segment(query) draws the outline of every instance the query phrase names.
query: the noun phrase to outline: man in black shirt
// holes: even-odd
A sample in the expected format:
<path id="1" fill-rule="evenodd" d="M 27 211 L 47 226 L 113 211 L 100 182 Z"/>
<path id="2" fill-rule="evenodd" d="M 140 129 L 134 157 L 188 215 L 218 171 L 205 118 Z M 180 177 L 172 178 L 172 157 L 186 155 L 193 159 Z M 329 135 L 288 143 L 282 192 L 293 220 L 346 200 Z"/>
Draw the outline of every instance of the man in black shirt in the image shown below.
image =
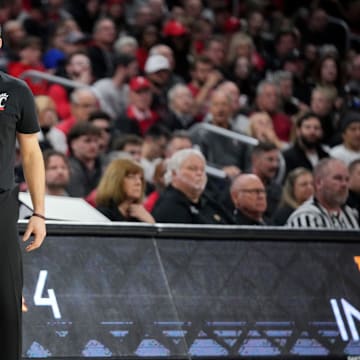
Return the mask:
<path id="1" fill-rule="evenodd" d="M 39 247 L 42 243 L 46 234 L 44 210 L 44 199 L 45 187 L 43 159 L 36 135 L 39 130 L 33 98 L 30 90 L 23 82 L 0 72 L 0 206 L 0 226 L 1 240 L 0 265 L 0 317 L 1 321 L 0 334 L 0 340 L 1 358 L 8 360 L 21 360 L 21 345 L 22 341 L 21 332 L 22 278 L 22 263 L 18 237 L 17 223 L 18 217 L 18 189 L 15 185 L 14 175 L 15 147 L 16 138 L 19 144 L 24 173 L 32 200 L 34 212 L 30 218 L 22 240 L 27 241 L 33 233 L 33 241 L 26 247 L 26 251 L 31 251 Z M 2 40 L 0 36 L 0 48 L 2 45 Z"/>
<path id="2" fill-rule="evenodd" d="M 171 177 L 171 183 L 163 192 L 158 200 L 152 213 L 157 222 L 172 223 L 197 224 L 232 224 L 232 219 L 223 208 L 204 193 L 207 180 L 205 170 L 205 159 L 200 151 L 193 149 L 184 149 L 178 151 L 168 160 L 166 178 Z"/>
<path id="3" fill-rule="evenodd" d="M 263 216 L 267 208 L 266 191 L 264 185 L 258 176 L 254 174 L 240 174 L 233 180 L 230 191 L 231 196 L 234 206 L 234 217 L 236 225 L 266 225 Z"/>

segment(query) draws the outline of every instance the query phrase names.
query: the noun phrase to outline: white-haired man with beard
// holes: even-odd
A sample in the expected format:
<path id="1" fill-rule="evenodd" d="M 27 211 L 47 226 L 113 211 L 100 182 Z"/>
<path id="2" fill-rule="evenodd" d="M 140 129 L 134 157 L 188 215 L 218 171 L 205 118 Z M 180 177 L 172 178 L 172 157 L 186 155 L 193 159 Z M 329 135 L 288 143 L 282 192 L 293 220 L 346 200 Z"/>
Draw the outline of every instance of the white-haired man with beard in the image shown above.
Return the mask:
<path id="1" fill-rule="evenodd" d="M 345 204 L 348 196 L 349 188 L 349 172 L 347 166 L 340 160 L 332 158 L 325 158 L 320 161 L 314 169 L 314 178 L 315 192 L 314 197 L 299 207 L 288 219 L 287 225 L 294 228 L 314 228 L 337 229 L 359 229 L 358 214 L 356 210 L 351 208 Z"/>
<path id="2" fill-rule="evenodd" d="M 167 162 L 166 178 L 169 184 L 163 192 L 158 200 L 152 213 L 157 222 L 170 223 L 201 224 L 229 224 L 233 223 L 231 217 L 221 206 L 206 195 L 204 191 L 207 183 L 207 178 L 205 170 L 206 162 L 204 157 L 201 152 L 195 149 L 184 149 L 176 152 Z"/>

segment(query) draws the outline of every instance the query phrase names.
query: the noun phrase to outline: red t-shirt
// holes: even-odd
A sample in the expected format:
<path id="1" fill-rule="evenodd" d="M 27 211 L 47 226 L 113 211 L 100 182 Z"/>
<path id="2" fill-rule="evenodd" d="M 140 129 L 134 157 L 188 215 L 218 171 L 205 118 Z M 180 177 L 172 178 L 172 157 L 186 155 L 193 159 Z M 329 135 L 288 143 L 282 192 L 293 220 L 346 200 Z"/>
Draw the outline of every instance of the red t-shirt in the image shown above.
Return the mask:
<path id="1" fill-rule="evenodd" d="M 25 64 L 19 61 L 17 62 L 9 62 L 7 70 L 9 75 L 19 78 L 21 74 L 28 70 L 35 70 L 40 71 L 45 73 L 47 71 L 43 65 L 38 65 L 34 66 Z M 40 79 L 27 77 L 23 80 L 28 84 L 34 96 L 35 95 L 47 95 L 47 90 L 48 86 L 47 81 Z"/>

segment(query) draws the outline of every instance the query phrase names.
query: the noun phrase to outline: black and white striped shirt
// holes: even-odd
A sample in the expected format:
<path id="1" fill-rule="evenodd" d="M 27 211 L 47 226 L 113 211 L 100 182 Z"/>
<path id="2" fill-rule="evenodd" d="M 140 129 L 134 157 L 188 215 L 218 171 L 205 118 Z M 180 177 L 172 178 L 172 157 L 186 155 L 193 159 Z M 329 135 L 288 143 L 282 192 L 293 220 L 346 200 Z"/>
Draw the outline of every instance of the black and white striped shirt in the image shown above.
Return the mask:
<path id="1" fill-rule="evenodd" d="M 317 200 L 314 198 L 307 201 L 291 214 L 287 221 L 286 226 L 294 228 L 316 228 L 339 229 L 359 229 L 358 214 L 356 210 L 346 205 L 344 205 L 338 213 L 331 213 L 321 206 Z"/>

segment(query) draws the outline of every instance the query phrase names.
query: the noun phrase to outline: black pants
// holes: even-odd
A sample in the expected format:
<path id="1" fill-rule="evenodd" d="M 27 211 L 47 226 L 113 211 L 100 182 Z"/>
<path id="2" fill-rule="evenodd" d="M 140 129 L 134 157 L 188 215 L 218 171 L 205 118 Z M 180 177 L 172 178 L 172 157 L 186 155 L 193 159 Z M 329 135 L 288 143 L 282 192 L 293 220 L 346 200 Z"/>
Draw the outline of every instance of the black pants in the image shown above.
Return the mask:
<path id="1" fill-rule="evenodd" d="M 22 270 L 22 263 L 18 235 L 17 223 L 18 217 L 18 188 L 0 193 L 0 354 L 0 358 L 6 360 L 21 360 L 22 331 L 21 312 L 22 290 L 23 281 Z"/>

